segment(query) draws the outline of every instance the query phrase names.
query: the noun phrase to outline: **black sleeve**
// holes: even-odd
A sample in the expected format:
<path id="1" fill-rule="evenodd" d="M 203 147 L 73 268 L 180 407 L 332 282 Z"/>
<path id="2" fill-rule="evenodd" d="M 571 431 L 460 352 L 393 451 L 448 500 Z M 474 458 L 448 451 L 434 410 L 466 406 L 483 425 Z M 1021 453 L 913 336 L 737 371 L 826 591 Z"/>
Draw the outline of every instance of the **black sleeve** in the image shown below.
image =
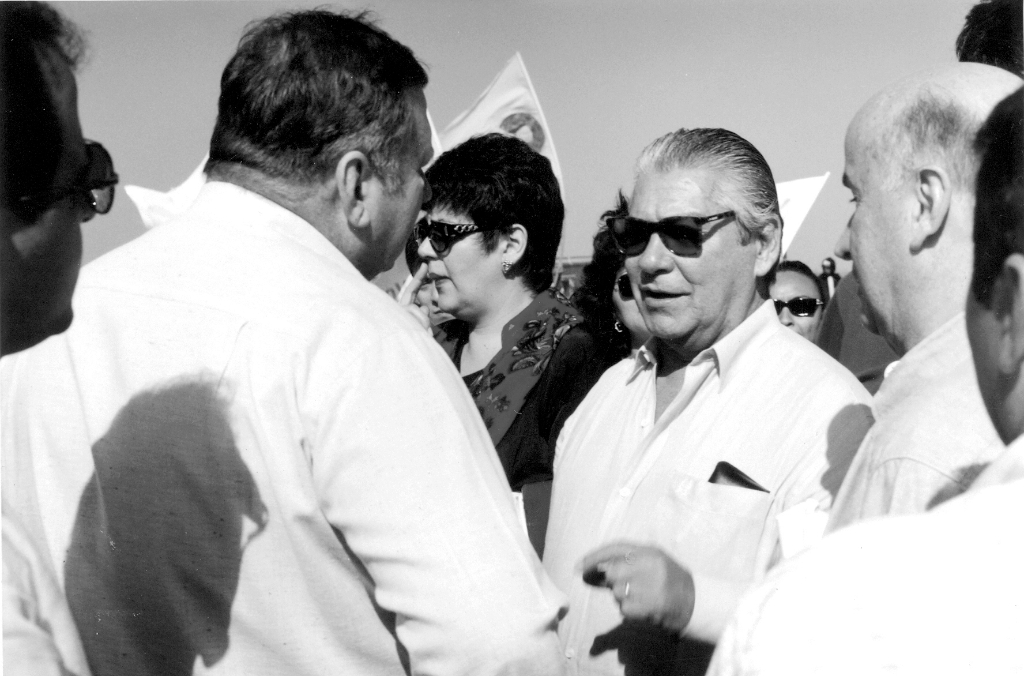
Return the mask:
<path id="1" fill-rule="evenodd" d="M 582 326 L 576 326 L 563 336 L 545 371 L 529 395 L 520 414 L 496 447 L 513 490 L 519 490 L 524 484 L 551 480 L 556 439 L 566 420 L 573 412 L 609 364 L 593 335 Z"/>

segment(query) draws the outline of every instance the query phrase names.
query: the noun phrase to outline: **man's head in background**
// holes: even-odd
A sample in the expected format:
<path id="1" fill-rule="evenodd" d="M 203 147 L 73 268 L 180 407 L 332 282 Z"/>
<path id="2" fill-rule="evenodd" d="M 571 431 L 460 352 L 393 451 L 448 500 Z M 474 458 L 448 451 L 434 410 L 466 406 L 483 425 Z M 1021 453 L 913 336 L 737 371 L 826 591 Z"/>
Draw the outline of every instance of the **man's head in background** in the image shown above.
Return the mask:
<path id="1" fill-rule="evenodd" d="M 967 15 L 964 26 L 956 41 L 956 53 L 959 61 L 981 63 L 1001 68 L 1020 76 L 1024 76 L 1024 15 L 1024 7 L 1019 0 L 984 0 L 971 8 Z"/>
<path id="2" fill-rule="evenodd" d="M 978 176 L 974 237 L 975 257 L 971 290 L 967 302 L 968 329 L 980 388 L 988 410 L 1003 441 L 1008 444 L 1024 431 L 1024 264 L 1024 88 L 1001 102 L 978 135 L 977 146 L 983 157 Z"/>
<path id="3" fill-rule="evenodd" d="M 249 26 L 222 76 L 218 113 L 206 169 L 210 179 L 233 182 L 261 194 L 302 216 L 328 239 L 368 278 L 390 267 L 404 247 L 423 200 L 430 196 L 421 169 L 433 156 L 423 91 L 428 76 L 411 51 L 371 23 L 366 14 L 348 15 L 319 9 L 272 16 Z"/>
<path id="4" fill-rule="evenodd" d="M 1020 78 L 994 67 L 969 62 L 914 75 L 879 92 L 858 112 L 848 130 L 845 143 L 846 161 L 843 183 L 852 191 L 856 208 L 837 245 L 835 254 L 852 261 L 864 301 L 863 318 L 867 327 L 883 336 L 897 354 L 902 355 L 962 310 L 973 262 L 971 241 L 974 207 L 974 190 L 978 161 L 973 145 L 975 134 L 996 104 L 1021 84 Z"/>
<path id="5" fill-rule="evenodd" d="M 0 305 L 2 309 L 0 353 L 9 354 L 32 346 L 46 338 L 67 329 L 72 319 L 71 300 L 82 256 L 81 222 L 110 209 L 116 177 L 109 155 L 98 145 L 84 141 L 77 110 L 77 90 L 73 72 L 85 48 L 77 29 L 47 4 L 26 2 L 0 3 L 0 162 L 3 168 L 0 183 L 0 206 L 2 217 Z"/>
<path id="6" fill-rule="evenodd" d="M 781 323 L 803 337 L 813 342 L 816 338 L 824 311 L 825 297 L 821 282 L 809 267 L 801 261 L 793 260 L 781 261 L 771 276 L 769 287 L 770 298 L 774 303 Z"/>

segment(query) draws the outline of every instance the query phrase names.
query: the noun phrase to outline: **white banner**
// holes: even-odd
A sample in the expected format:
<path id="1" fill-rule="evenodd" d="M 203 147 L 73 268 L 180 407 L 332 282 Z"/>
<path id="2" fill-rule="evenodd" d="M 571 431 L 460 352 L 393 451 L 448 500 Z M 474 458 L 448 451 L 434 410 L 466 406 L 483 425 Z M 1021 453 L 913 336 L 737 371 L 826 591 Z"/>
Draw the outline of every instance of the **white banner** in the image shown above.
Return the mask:
<path id="1" fill-rule="evenodd" d="M 473 136 L 493 132 L 500 132 L 518 137 L 549 159 L 564 196 L 561 168 L 550 131 L 521 55 L 517 52 L 473 105 L 461 114 L 439 134 L 443 149 L 450 149 Z"/>
<path id="2" fill-rule="evenodd" d="M 784 222 L 782 244 L 782 255 L 785 255 L 830 174 L 827 171 L 824 175 L 778 183 L 776 185 L 781 215 Z"/>

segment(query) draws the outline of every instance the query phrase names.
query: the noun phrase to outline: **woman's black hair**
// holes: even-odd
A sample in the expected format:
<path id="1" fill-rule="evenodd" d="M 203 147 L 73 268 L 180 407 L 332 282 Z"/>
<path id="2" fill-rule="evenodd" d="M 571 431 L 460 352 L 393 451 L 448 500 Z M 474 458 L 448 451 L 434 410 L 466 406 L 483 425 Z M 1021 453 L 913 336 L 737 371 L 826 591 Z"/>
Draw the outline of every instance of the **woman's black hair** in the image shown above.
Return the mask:
<path id="1" fill-rule="evenodd" d="M 609 360 L 618 360 L 628 355 L 631 348 L 631 333 L 616 317 L 612 294 L 619 273 L 625 261 L 625 255 L 617 249 L 606 226 L 607 220 L 612 217 L 628 215 L 628 203 L 621 190 L 617 197 L 616 207 L 603 213 L 601 219 L 601 226 L 594 238 L 594 250 L 592 260 L 582 270 L 582 283 L 572 298 L 573 303 L 583 316 L 586 324 L 602 346 L 606 349 Z"/>

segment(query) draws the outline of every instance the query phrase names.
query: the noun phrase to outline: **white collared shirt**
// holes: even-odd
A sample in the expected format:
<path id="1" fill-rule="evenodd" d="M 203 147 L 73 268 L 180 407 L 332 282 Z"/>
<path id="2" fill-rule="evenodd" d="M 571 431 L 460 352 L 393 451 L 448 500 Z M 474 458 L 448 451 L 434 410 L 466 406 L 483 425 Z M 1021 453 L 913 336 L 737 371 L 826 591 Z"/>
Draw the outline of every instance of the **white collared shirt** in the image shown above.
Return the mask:
<path id="1" fill-rule="evenodd" d="M 586 586 L 576 565 L 586 554 L 609 541 L 624 540 L 657 545 L 694 574 L 697 604 L 686 635 L 713 642 L 743 591 L 760 578 L 777 556 L 777 514 L 812 498 L 826 511 L 857 446 L 870 425 L 869 395 L 850 373 L 817 347 L 780 325 L 772 304 L 768 301 L 718 343 L 697 355 L 686 368 L 681 389 L 659 419 L 655 421 L 656 359 L 648 344 L 633 359 L 620 362 L 603 376 L 564 427 L 557 445 L 552 503 L 545 550 L 545 566 L 558 586 L 570 596 L 570 609 L 558 632 L 573 673 L 623 674 L 623 667 L 615 650 L 600 651 L 600 638 L 619 625 L 623 619 L 608 589 Z M 708 482 L 717 463 L 729 462 L 769 492 Z"/>
<path id="2" fill-rule="evenodd" d="M 313 227 L 288 210 L 234 185 L 211 181 L 186 214 L 85 267 L 75 298 L 75 319 L 70 331 L 3 362 L 3 494 L 28 525 L 61 577 L 95 676 L 110 673 L 170 673 L 179 668 L 214 674 L 406 674 L 429 674 L 558 673 L 561 668 L 553 626 L 565 600 L 547 578 L 519 524 L 502 468 L 467 390 L 441 348 L 392 299 L 371 284 Z"/>
<path id="3" fill-rule="evenodd" d="M 972 489 L 926 513 L 860 522 L 825 537 L 817 547 L 775 568 L 762 585 L 745 597 L 721 638 L 708 676 L 787 676 L 889 674 L 1024 674 L 1024 654 L 1019 647 L 1024 628 L 1024 480 L 1017 479 Z M 1024 449 L 1024 436 L 1010 445 L 1006 453 L 1019 460 Z"/>
<path id="4" fill-rule="evenodd" d="M 830 532 L 863 519 L 922 512 L 966 490 L 984 467 L 1005 450 L 988 415 L 978 386 L 967 333 L 964 312 L 960 312 L 916 345 L 898 362 L 882 384 L 872 403 L 875 422 L 861 446 L 833 506 L 828 527 Z"/>

